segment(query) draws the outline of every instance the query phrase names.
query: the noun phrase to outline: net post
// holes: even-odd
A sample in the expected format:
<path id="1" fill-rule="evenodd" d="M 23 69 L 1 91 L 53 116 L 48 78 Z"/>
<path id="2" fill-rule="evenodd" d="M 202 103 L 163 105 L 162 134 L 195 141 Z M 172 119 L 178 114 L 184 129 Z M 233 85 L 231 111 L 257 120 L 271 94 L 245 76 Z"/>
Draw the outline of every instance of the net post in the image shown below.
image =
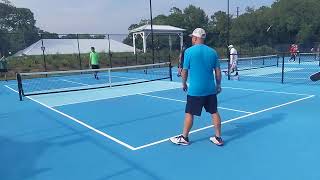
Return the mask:
<path id="1" fill-rule="evenodd" d="M 23 94 L 22 81 L 21 76 L 18 72 L 16 75 L 16 77 L 18 86 L 19 98 L 21 102 L 23 99 L 22 100 Z"/>
<path id="2" fill-rule="evenodd" d="M 280 58 L 278 53 L 277 56 L 277 67 L 279 67 L 279 58 Z"/>
<path id="3" fill-rule="evenodd" d="M 301 55 L 302 54 L 298 53 L 299 58 L 298 63 L 301 64 Z"/>
<path id="4" fill-rule="evenodd" d="M 283 53 L 282 58 L 282 73 L 281 82 L 283 85 L 284 81 L 284 73 L 285 59 L 285 53 Z"/>

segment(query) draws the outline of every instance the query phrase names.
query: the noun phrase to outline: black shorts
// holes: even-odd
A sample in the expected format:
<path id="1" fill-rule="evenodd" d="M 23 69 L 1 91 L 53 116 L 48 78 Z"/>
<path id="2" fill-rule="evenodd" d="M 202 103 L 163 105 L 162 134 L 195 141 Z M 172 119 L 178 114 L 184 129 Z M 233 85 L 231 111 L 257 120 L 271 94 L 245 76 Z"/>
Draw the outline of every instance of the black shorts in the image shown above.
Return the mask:
<path id="1" fill-rule="evenodd" d="M 92 65 L 91 68 L 94 69 L 99 69 L 100 68 L 99 65 Z"/>
<path id="2" fill-rule="evenodd" d="M 201 116 L 202 108 L 204 107 L 207 113 L 214 114 L 217 112 L 217 97 L 215 93 L 214 95 L 202 96 L 187 96 L 187 102 L 185 110 L 185 112 L 193 115 L 200 116 Z"/>

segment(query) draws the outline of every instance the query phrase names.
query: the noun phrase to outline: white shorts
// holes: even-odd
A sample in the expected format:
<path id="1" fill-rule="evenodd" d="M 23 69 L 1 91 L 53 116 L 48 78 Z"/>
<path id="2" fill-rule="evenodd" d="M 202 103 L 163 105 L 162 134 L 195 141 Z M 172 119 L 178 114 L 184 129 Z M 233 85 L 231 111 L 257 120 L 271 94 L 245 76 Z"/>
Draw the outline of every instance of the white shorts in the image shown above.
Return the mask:
<path id="1" fill-rule="evenodd" d="M 236 69 L 237 67 L 237 62 L 231 62 L 230 65 L 230 69 Z"/>

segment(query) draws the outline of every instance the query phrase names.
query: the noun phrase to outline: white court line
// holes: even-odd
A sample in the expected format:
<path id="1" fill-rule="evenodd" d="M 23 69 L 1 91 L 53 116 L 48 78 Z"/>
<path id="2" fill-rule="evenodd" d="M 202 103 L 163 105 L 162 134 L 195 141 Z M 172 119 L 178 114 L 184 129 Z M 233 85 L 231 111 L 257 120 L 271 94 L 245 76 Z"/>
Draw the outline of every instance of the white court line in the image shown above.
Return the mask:
<path id="1" fill-rule="evenodd" d="M 268 111 L 285 106 L 301 101 L 315 97 L 315 95 L 310 95 L 310 96 L 302 98 L 282 104 L 265 109 L 242 116 L 235 118 L 222 122 L 222 124 L 225 124 L 242 119 L 255 115 Z M 145 148 L 162 143 L 167 141 L 172 137 L 168 138 L 158 141 L 148 144 L 134 148 L 133 150 L 140 150 L 144 148 Z M 205 130 L 211 128 L 215 126 L 211 125 L 202 128 L 191 131 L 190 134 Z M 176 136 L 178 136 L 177 134 Z M 173 137 L 175 137 L 174 135 Z"/>
<path id="2" fill-rule="evenodd" d="M 59 80 L 63 81 L 75 84 L 83 85 L 87 86 L 85 85 L 89 85 L 90 84 L 86 84 L 72 81 L 68 80 L 61 79 Z"/>
<path id="3" fill-rule="evenodd" d="M 136 94 L 139 95 L 144 96 L 151 97 L 159 99 L 163 99 L 166 100 L 179 102 L 186 103 L 186 101 L 182 100 L 175 99 L 162 97 L 158 96 L 149 95 L 141 93 L 142 94 Z M 244 113 L 249 114 L 253 112 L 251 112 L 239 110 L 228 108 L 223 107 L 219 107 L 217 108 L 231 111 Z"/>
<path id="4" fill-rule="evenodd" d="M 93 76 L 91 77 L 92 76 L 88 77 L 90 76 L 87 76 L 83 77 L 66 77 L 71 80 L 84 79 L 93 79 Z M 140 79 L 138 78 L 133 78 L 121 76 L 115 76 L 113 75 L 110 77 L 115 78 L 130 79 Z M 99 74 L 98 72 L 98 77 L 109 77 L 109 75 L 99 75 Z M 52 81 L 58 81 L 62 79 L 60 78 L 56 78 L 54 79 L 50 80 Z"/>
<path id="5" fill-rule="evenodd" d="M 90 79 L 94 77 L 89 77 L 85 76 L 87 77 L 68 77 L 69 80 L 64 79 L 60 78 L 54 77 L 51 79 L 46 79 L 49 81 L 54 81 L 52 82 L 61 81 L 70 82 L 70 83 L 82 85 L 90 85 L 88 84 L 81 83 L 79 82 L 71 81 L 71 80 L 84 79 Z M 140 78 L 134 78 L 119 76 L 112 76 L 110 77 L 116 78 L 128 79 L 128 80 L 132 79 L 135 80 Z M 23 85 L 34 84 L 34 83 L 23 82 Z M 97 75 L 100 77 L 109 77 L 108 75 Z M 10 84 L 7 86 L 16 86 L 16 84 Z"/>
<path id="6" fill-rule="evenodd" d="M 273 79 L 278 79 L 276 80 L 283 78 L 281 77 L 268 77 L 256 75 L 242 75 L 242 76 L 247 77 L 254 77 L 258 78 Z M 291 78 L 285 77 L 284 80 L 289 80 L 287 79 L 292 80 L 309 80 L 310 81 L 308 77 L 304 78 Z M 241 79 L 241 75 L 240 77 Z"/>
<path id="7" fill-rule="evenodd" d="M 97 129 L 96 129 L 89 125 L 75 118 L 60 111 L 48 106 L 47 105 L 36 100 L 30 97 L 26 97 L 29 99 L 51 110 L 75 122 L 76 122 L 81 125 L 103 136 L 125 147 L 131 150 L 132 150 L 136 149 L 134 147 L 119 140 L 110 135 L 107 134 Z M 7 88 L 17 93 L 18 93 L 17 91 L 5 85 Z"/>
<path id="8" fill-rule="evenodd" d="M 110 97 L 110 96 L 107 97 L 103 97 L 98 99 L 88 99 L 84 101 L 77 102 L 65 103 L 57 105 L 51 106 L 52 107 L 58 107 L 68 105 L 84 103 L 91 102 L 99 101 L 104 100 L 119 98 L 126 97 L 135 96 L 141 94 L 141 92 L 141 90 L 139 93 L 137 92 L 119 95 L 114 95 Z M 152 93 L 171 90 L 181 89 L 181 87 L 168 87 L 164 89 L 156 89 L 145 91 L 142 92 L 143 93 Z M 118 87 L 110 87 L 109 90 L 117 88 L 120 88 Z M 40 95 L 38 96 L 42 96 L 44 95 Z M 129 92 L 128 90 L 127 92 Z"/>
<path id="9" fill-rule="evenodd" d="M 233 87 L 221 87 L 224 89 L 242 90 L 247 91 L 262 92 L 268 93 L 283 94 L 291 95 L 304 96 L 311 96 L 310 94 L 294 93 L 287 92 L 275 91 L 266 90 L 254 89 L 241 88 Z"/>

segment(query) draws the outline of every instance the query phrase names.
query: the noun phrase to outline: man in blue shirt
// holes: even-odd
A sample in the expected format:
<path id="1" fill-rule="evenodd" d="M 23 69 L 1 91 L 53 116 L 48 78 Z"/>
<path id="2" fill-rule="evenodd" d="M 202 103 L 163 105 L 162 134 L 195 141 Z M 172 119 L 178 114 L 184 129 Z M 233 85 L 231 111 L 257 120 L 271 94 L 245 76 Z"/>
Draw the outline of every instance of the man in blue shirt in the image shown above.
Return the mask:
<path id="1" fill-rule="evenodd" d="M 218 59 L 217 51 L 203 44 L 206 37 L 206 33 L 202 28 L 198 28 L 193 31 L 191 36 L 193 46 L 185 51 L 184 63 L 182 73 L 182 80 L 183 90 L 188 92 L 186 108 L 185 111 L 185 119 L 183 133 L 182 135 L 176 137 L 170 138 L 170 141 L 175 144 L 182 145 L 189 145 L 189 140 L 188 136 L 193 124 L 194 115 L 201 116 L 202 108 L 204 107 L 206 111 L 212 115 L 212 120 L 214 125 L 215 131 L 215 135 L 209 139 L 215 144 L 220 146 L 223 145 L 223 141 L 221 137 L 221 119 L 219 113 L 217 109 L 217 96 L 221 91 L 221 74 L 220 65 Z M 188 88 L 187 81 L 189 76 L 189 86 Z"/>

